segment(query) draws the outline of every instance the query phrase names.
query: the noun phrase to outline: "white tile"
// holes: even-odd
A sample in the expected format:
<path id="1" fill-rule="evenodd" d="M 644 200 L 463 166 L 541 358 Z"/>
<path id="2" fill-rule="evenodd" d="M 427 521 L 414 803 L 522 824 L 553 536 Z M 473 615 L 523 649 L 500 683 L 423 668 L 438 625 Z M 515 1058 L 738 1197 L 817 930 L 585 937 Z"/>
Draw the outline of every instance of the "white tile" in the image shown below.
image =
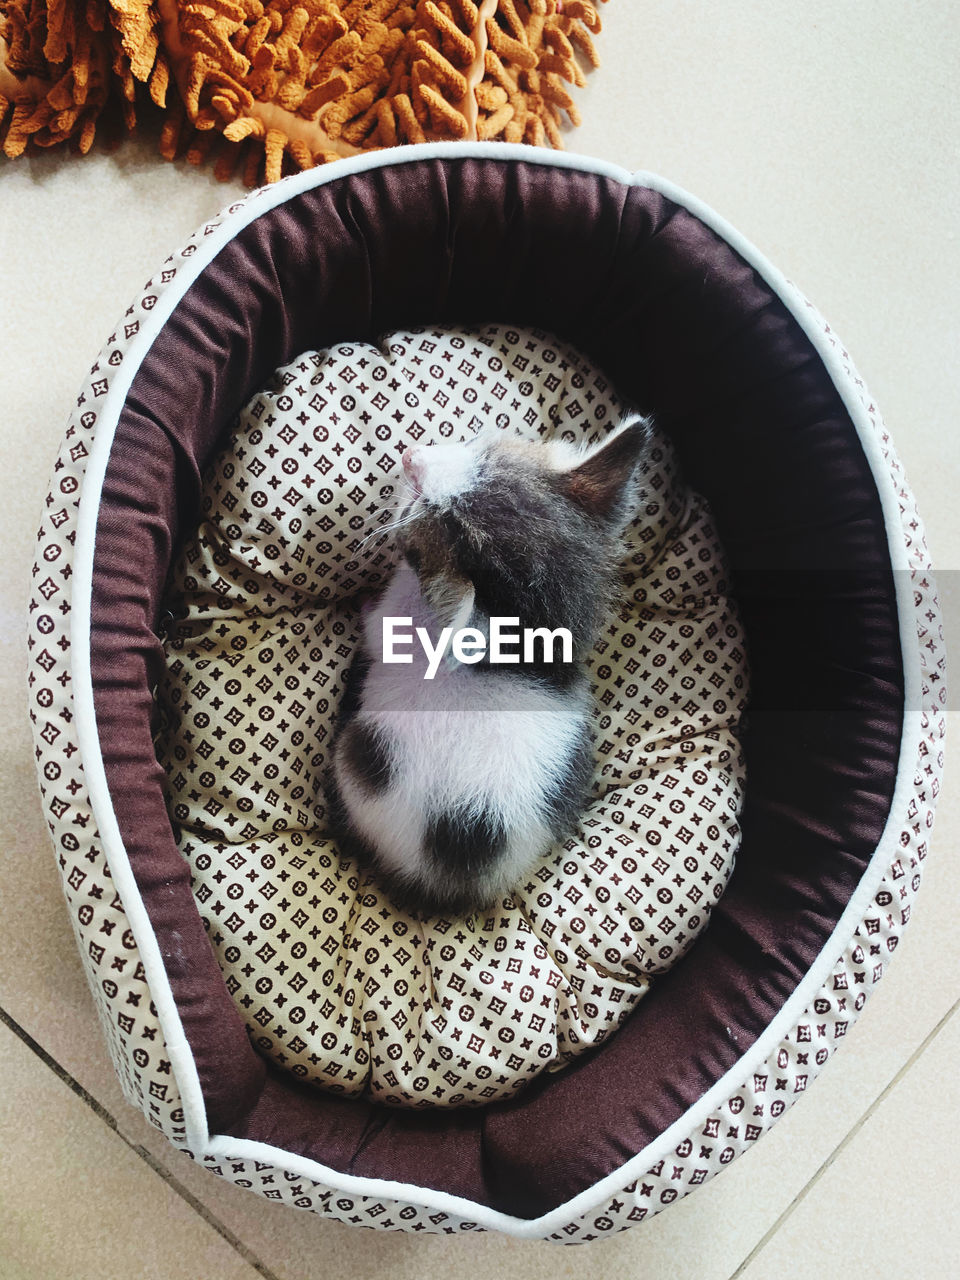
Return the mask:
<path id="1" fill-rule="evenodd" d="M 226 1280 L 254 1280 L 256 1268 L 219 1234 L 155 1172 L 5 1026 L 0 1026 L 0 1070 L 3 1080 L 0 1105 L 0 1270 L 4 1280 L 166 1280 L 196 1280 L 200 1276 Z"/>
<path id="2" fill-rule="evenodd" d="M 872 1280 L 881 1275 L 909 1275 L 912 1280 L 944 1280 L 960 1273 L 960 1237 L 957 1210 L 957 1155 L 954 1136 L 960 1126 L 960 1014 L 955 1013 L 912 1067 L 905 1074 L 799 1202 L 775 1234 L 742 1272 L 743 1280 L 771 1280 L 788 1275 L 793 1280 L 843 1275 L 844 1280 Z"/>

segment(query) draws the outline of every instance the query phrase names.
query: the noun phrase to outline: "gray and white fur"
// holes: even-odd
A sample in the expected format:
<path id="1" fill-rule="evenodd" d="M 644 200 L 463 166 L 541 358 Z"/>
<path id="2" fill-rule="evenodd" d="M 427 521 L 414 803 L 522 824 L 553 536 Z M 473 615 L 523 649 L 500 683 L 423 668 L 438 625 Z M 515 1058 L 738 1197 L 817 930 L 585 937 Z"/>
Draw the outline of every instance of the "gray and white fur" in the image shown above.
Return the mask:
<path id="1" fill-rule="evenodd" d="M 649 443 L 649 423 L 632 417 L 593 449 L 483 435 L 465 443 L 410 447 L 402 458 L 411 493 L 395 524 L 403 557 L 379 601 L 365 614 L 362 644 L 341 703 L 328 782 L 331 830 L 341 847 L 371 869 L 397 900 L 422 913 L 463 914 L 489 905 L 510 892 L 554 842 L 569 837 L 582 811 L 592 771 L 590 724 L 593 704 L 584 660 L 592 648 L 615 587 L 623 534 L 639 498 L 638 466 Z M 383 617 L 409 618 L 436 642 L 442 627 L 474 627 L 487 637 L 490 617 L 518 618 L 520 628 L 567 628 L 572 635 L 572 662 L 547 661 L 539 643 L 533 660 L 507 665 L 482 660 L 470 666 L 449 655 L 428 681 L 426 654 L 414 643 L 411 664 L 395 665 L 383 662 Z"/>

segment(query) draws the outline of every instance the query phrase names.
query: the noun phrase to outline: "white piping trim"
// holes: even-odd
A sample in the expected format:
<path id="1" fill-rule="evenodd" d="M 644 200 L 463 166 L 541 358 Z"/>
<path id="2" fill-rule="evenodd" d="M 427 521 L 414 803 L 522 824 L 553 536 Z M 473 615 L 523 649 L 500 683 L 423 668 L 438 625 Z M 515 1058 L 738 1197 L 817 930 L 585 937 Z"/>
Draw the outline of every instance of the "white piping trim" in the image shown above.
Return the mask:
<path id="1" fill-rule="evenodd" d="M 870 421 L 850 384 L 839 355 L 815 325 L 799 293 L 755 247 L 707 205 L 659 176 L 643 172 L 633 175 L 618 166 L 570 153 L 543 153 L 527 146 L 497 143 L 433 143 L 362 155 L 296 175 L 251 198 L 204 241 L 189 261 L 178 263 L 177 277 L 144 320 L 103 402 L 80 500 L 74 570 L 71 628 L 77 733 L 93 810 L 107 861 L 139 948 L 184 1107 L 188 1146 L 199 1157 L 258 1159 L 348 1194 L 395 1199 L 439 1211 L 521 1238 L 543 1237 L 590 1211 L 659 1161 L 730 1096 L 781 1041 L 825 981 L 876 893 L 905 823 L 913 765 L 920 734 L 920 662 L 915 640 L 909 564 L 900 524 L 897 496 Z M 895 580 L 905 681 L 905 714 L 895 790 L 883 834 L 859 884 L 824 947 L 788 999 L 745 1055 L 670 1127 L 623 1165 L 566 1203 L 535 1219 L 521 1219 L 447 1193 L 397 1182 L 351 1176 L 268 1144 L 209 1133 L 199 1080 L 159 950 L 113 814 L 96 725 L 89 654 L 89 630 L 96 527 L 102 489 L 120 411 L 140 364 L 187 289 L 229 241 L 259 216 L 303 192 L 369 169 L 430 160 L 468 158 L 534 164 L 594 173 L 625 185 L 647 187 L 684 207 L 731 246 L 780 297 L 819 354 L 855 426 L 878 489 Z"/>

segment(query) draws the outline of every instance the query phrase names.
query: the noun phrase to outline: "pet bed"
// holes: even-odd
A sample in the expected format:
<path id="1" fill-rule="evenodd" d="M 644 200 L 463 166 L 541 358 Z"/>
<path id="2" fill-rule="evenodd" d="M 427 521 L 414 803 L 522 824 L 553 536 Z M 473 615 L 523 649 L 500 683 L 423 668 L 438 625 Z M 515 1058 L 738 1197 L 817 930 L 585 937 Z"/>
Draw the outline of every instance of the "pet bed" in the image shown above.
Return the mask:
<path id="1" fill-rule="evenodd" d="M 30 701 L 45 808 L 88 975 L 124 1091 L 160 1130 L 214 1172 L 271 1198 L 362 1226 L 447 1232 L 484 1227 L 566 1243 L 595 1239 L 647 1218 L 709 1178 L 758 1139 L 809 1084 L 846 1034 L 894 952 L 920 882 L 942 767 L 943 653 L 936 598 L 916 508 L 876 409 L 832 331 L 776 270 L 716 215 L 664 181 L 597 162 L 504 145 L 456 144 L 403 149 L 333 164 L 257 192 L 206 227 L 152 279 L 111 336 L 82 390 L 56 464 L 42 524 L 30 617 Z M 602 368 L 622 395 L 658 415 L 691 485 L 711 502 L 749 649 L 752 694 L 743 739 L 748 777 L 737 866 L 706 930 L 602 1048 L 484 1108 L 405 1110 L 310 1088 L 256 1054 L 215 960 L 171 826 L 153 743 L 162 660 L 160 603 L 174 554 L 200 518 L 201 473 L 250 396 L 297 353 L 410 327 L 484 323 L 494 318 L 553 331 Z"/>
<path id="2" fill-rule="evenodd" d="M 707 505 L 682 482 L 668 438 L 661 431 L 643 466 L 644 497 L 626 540 L 620 599 L 605 620 L 589 663 L 596 689 L 592 796 L 576 832 L 544 857 L 508 898 L 466 918 L 421 920 L 401 909 L 329 839 L 322 782 L 344 682 L 358 643 L 357 599 L 382 588 L 397 559 L 388 529 L 399 493 L 400 447 L 494 433 L 589 442 L 618 423 L 624 410 L 609 382 L 574 350 L 540 333 L 492 324 L 481 329 L 423 330 L 301 355 L 276 373 L 246 406 L 204 480 L 199 529 L 184 544 L 168 582 L 157 750 L 200 912 L 229 990 L 260 1054 L 296 1076 L 334 1091 L 411 1107 L 476 1105 L 511 1095 L 541 1072 L 558 1070 L 614 1032 L 648 990 L 695 942 L 729 878 L 738 845 L 744 769 L 737 734 L 747 688 L 743 638 Z"/>

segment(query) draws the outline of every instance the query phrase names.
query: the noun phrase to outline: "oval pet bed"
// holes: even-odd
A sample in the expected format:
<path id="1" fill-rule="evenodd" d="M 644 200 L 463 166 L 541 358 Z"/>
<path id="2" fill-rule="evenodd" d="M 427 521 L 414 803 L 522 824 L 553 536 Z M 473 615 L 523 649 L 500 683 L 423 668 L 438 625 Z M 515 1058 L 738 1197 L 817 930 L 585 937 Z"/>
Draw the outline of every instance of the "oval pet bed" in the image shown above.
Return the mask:
<path id="1" fill-rule="evenodd" d="M 460 144 L 400 149 L 327 166 L 258 192 L 207 226 L 155 276 L 112 334 L 80 395 L 54 471 L 41 530 L 30 617 L 30 701 L 44 801 L 83 958 L 124 1092 L 172 1141 L 219 1175 L 292 1205 L 369 1227 L 447 1232 L 481 1227 L 564 1242 L 585 1242 L 643 1220 L 706 1180 L 761 1136 L 816 1075 L 848 1031 L 895 949 L 919 884 L 942 767 L 943 653 L 936 597 L 915 506 L 876 410 L 837 338 L 792 286 L 718 216 L 656 177 L 512 146 Z M 202 478 L 245 404 L 297 355 L 418 326 L 443 329 L 496 321 L 551 331 L 601 368 L 623 398 L 651 411 L 671 440 L 688 483 L 710 503 L 746 637 L 752 688 L 742 738 L 747 774 L 737 866 L 704 931 L 603 1047 L 485 1107 L 406 1109 L 311 1087 L 256 1052 L 216 960 L 176 840 L 154 747 L 163 659 L 161 606 L 173 560 L 201 519 Z M 333 469 L 333 495 L 350 485 Z"/>

